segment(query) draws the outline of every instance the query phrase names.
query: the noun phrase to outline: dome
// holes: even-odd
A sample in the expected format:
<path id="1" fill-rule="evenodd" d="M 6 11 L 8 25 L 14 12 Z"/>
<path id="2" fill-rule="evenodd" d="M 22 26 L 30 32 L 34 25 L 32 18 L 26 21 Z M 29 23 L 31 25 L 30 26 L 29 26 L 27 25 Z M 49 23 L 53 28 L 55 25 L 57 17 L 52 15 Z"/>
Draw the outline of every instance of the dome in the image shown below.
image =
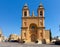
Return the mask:
<path id="1" fill-rule="evenodd" d="M 26 2 L 23 8 L 24 9 L 28 9 L 28 6 Z"/>
<path id="2" fill-rule="evenodd" d="M 25 3 L 24 7 L 28 7 L 27 3 Z"/>
<path id="3" fill-rule="evenodd" d="M 42 3 L 40 3 L 39 8 L 44 8 Z"/>

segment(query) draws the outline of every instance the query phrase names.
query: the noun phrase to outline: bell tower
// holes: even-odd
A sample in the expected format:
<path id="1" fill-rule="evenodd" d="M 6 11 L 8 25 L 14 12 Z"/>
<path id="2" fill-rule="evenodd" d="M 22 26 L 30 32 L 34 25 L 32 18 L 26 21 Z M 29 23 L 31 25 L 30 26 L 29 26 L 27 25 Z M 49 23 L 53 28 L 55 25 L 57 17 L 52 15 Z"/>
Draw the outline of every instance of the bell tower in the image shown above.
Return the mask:
<path id="1" fill-rule="evenodd" d="M 37 11 L 38 11 L 38 16 L 36 17 L 40 18 L 38 20 L 39 23 L 38 24 L 38 40 L 42 43 L 44 30 L 45 29 L 44 22 L 44 8 L 41 2 L 40 4 Z"/>
<path id="2" fill-rule="evenodd" d="M 44 8 L 41 2 L 40 4 L 37 11 L 38 11 L 39 23 L 39 27 L 42 27 L 40 28 L 44 27 L 44 17 L 45 19 L 44 14 Z"/>
<path id="3" fill-rule="evenodd" d="M 29 12 L 28 5 L 26 3 L 23 8 L 23 17 L 25 17 L 29 16 Z"/>
<path id="4" fill-rule="evenodd" d="M 44 8 L 41 2 L 38 8 L 38 17 L 44 17 Z"/>

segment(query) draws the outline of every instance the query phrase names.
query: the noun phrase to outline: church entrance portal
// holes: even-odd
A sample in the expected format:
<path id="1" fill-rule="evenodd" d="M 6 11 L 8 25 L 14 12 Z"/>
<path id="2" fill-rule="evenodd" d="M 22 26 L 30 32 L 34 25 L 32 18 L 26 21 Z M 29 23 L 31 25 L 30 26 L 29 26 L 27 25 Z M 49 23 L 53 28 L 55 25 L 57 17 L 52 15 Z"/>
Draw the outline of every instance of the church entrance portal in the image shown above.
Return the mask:
<path id="1" fill-rule="evenodd" d="M 31 41 L 34 42 L 37 40 L 37 25 L 35 24 L 30 24 L 30 28 L 29 26 L 31 37 Z"/>

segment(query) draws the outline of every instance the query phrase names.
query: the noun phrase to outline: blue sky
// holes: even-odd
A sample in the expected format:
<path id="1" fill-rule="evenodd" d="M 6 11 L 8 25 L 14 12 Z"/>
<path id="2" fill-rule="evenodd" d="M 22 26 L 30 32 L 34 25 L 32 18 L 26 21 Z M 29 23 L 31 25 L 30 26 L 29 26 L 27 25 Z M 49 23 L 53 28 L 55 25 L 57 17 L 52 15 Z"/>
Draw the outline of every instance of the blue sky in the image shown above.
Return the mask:
<path id="1" fill-rule="evenodd" d="M 3 35 L 7 36 L 7 37 L 11 34 L 15 34 L 20 35 L 21 31 L 21 27 L 22 21 L 21 22 L 22 18 L 21 20 L 22 14 L 22 9 L 25 3 L 27 3 L 30 11 L 30 15 L 32 15 L 32 11 L 34 11 L 35 15 L 37 15 L 37 9 L 40 3 L 40 0 L 0 0 L 0 28 L 2 29 Z M 45 25 L 46 29 L 51 29 L 52 34 L 53 38 L 55 36 L 60 36 L 59 26 L 60 22 L 60 0 L 56 1 L 58 0 L 43 0 L 41 1 L 45 9 Z"/>

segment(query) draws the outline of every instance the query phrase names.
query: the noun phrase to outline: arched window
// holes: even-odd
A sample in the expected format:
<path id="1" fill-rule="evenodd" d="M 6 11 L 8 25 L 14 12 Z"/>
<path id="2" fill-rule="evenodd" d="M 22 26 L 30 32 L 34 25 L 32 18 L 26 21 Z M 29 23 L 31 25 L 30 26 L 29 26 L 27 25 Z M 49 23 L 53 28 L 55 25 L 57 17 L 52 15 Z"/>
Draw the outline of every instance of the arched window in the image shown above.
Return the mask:
<path id="1" fill-rule="evenodd" d="M 40 10 L 40 16 L 44 15 L 43 14 L 42 10 L 41 12 Z"/>
<path id="2" fill-rule="evenodd" d="M 25 16 L 27 16 L 27 12 L 25 10 L 24 15 Z"/>
<path id="3" fill-rule="evenodd" d="M 24 22 L 24 23 L 26 27 L 26 22 Z"/>

